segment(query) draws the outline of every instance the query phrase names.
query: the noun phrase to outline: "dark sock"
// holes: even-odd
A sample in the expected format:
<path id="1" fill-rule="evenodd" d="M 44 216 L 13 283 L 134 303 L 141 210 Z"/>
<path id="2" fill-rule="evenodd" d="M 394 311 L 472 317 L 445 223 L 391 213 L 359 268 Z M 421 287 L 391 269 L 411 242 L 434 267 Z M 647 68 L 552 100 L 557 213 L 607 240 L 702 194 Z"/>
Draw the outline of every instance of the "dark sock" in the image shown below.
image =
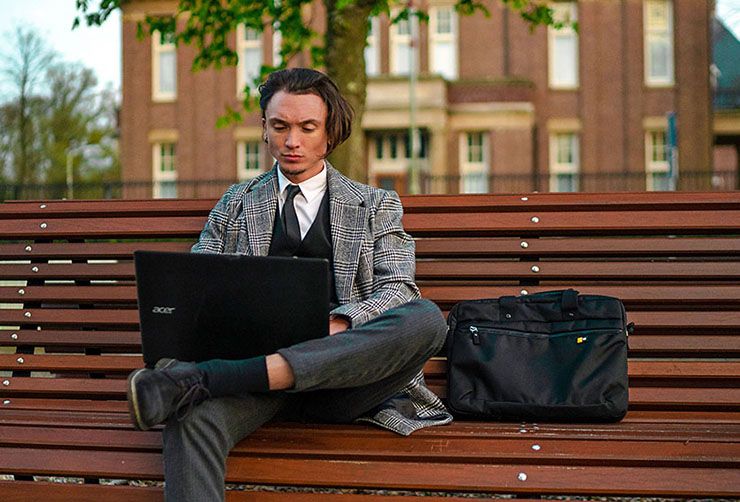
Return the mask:
<path id="1" fill-rule="evenodd" d="M 205 372 L 206 380 L 206 385 L 212 397 L 217 397 L 242 394 L 250 392 L 265 392 L 269 390 L 269 385 L 265 355 L 241 360 L 230 360 L 216 359 L 197 363 L 197 367 Z"/>

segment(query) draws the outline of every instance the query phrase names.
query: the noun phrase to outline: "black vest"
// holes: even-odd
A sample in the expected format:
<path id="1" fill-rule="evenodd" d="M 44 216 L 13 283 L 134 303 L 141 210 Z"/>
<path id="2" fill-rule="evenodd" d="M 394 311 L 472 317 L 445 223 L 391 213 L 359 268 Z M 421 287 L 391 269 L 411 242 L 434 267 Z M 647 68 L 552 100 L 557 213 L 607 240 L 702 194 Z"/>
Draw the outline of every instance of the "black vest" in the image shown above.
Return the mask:
<path id="1" fill-rule="evenodd" d="M 312 225 L 297 249 L 292 249 L 287 240 L 280 213 L 276 211 L 276 216 L 274 221 L 272 238 L 268 254 L 270 256 L 291 256 L 317 258 L 323 258 L 329 260 L 329 276 L 330 310 L 339 305 L 335 287 L 333 263 L 333 250 L 330 230 L 329 195 L 327 189 L 321 203 L 317 214 Z"/>

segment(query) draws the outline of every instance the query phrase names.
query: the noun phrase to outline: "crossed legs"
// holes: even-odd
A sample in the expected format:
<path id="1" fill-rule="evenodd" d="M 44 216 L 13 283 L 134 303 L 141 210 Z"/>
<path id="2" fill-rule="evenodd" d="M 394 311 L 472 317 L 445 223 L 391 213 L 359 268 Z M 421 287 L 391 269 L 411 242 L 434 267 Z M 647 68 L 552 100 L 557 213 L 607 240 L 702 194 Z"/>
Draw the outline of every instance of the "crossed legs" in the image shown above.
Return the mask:
<path id="1" fill-rule="evenodd" d="M 257 393 L 207 400 L 195 407 L 190 415 L 182 421 L 170 419 L 163 432 L 166 490 L 167 500 L 222 500 L 224 496 L 225 461 L 229 451 L 237 442 L 283 411 L 315 420 L 334 422 L 350 422 L 382 403 L 403 388 L 423 367 L 426 361 L 440 349 L 445 339 L 446 325 L 438 307 L 426 300 L 416 300 L 390 310 L 361 326 L 333 336 L 308 341 L 277 352 L 288 363 L 294 378 L 294 385 L 286 392 Z"/>

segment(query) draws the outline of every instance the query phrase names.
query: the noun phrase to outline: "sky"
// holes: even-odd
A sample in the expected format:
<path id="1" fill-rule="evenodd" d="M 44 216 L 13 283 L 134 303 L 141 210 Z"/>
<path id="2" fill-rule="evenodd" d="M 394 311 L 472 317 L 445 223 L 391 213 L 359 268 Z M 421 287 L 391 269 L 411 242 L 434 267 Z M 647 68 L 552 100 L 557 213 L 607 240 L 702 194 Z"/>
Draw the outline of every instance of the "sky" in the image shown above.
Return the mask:
<path id="1" fill-rule="evenodd" d="M 57 50 L 65 61 L 73 62 L 77 61 L 94 70 L 102 87 L 106 87 L 109 82 L 116 90 L 120 87 L 121 75 L 121 55 L 120 14 L 116 12 L 100 27 L 87 27 L 83 24 L 72 32 L 71 27 L 76 14 L 75 0 L 0 0 L 0 51 L 8 50 L 8 38 L 18 24 L 26 26 L 34 26 L 51 47 Z M 740 0 L 717 0 L 717 14 L 740 40 Z M 97 4 L 97 0 L 90 0 L 91 5 Z M 700 3 L 705 0 L 693 0 Z"/>
<path id="2" fill-rule="evenodd" d="M 120 15 L 117 10 L 101 27 L 87 27 L 83 22 L 76 30 L 71 30 L 76 13 L 75 0 L 0 0 L 0 52 L 7 52 L 9 43 L 16 28 L 19 24 L 25 27 L 33 26 L 46 41 L 49 47 L 60 53 L 62 60 L 70 62 L 79 62 L 95 71 L 101 89 L 109 83 L 116 89 L 120 88 L 121 74 L 121 36 Z M 93 0 L 90 5 L 99 3 Z"/>

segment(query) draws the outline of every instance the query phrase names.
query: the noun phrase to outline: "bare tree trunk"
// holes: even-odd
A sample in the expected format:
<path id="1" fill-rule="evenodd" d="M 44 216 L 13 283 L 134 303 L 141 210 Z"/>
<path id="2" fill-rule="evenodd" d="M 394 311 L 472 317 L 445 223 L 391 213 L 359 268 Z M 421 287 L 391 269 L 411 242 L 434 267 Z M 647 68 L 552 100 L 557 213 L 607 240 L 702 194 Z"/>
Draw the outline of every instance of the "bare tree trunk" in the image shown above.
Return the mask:
<path id="1" fill-rule="evenodd" d="M 323 0 L 327 11 L 326 53 L 325 60 L 327 72 L 337 83 L 342 93 L 355 110 L 352 136 L 332 153 L 330 160 L 334 166 L 350 178 L 363 182 L 367 182 L 367 176 L 364 134 L 361 125 L 365 107 L 367 78 L 365 70 L 364 51 L 366 44 L 370 13 L 375 2 L 370 0 L 361 0 L 337 10 L 337 0 Z"/>
<path id="2" fill-rule="evenodd" d="M 28 128 L 30 120 L 28 106 L 27 94 L 28 88 L 26 75 L 24 74 L 19 86 L 19 105 L 18 122 L 19 132 L 19 146 L 16 171 L 17 182 L 21 184 L 29 183 L 33 180 L 30 179 L 29 156 L 29 147 Z"/>
<path id="3" fill-rule="evenodd" d="M 20 184 L 31 183 L 39 179 L 39 155 L 34 143 L 38 143 L 38 139 L 34 135 L 34 126 L 38 118 L 34 114 L 38 105 L 38 96 L 33 95 L 36 87 L 55 58 L 55 54 L 45 46 L 43 39 L 34 30 L 17 27 L 14 36 L 12 51 L 10 55 L 0 59 L 0 74 L 15 87 L 15 95 L 13 99 L 17 101 L 17 113 L 15 126 L 17 133 L 17 141 L 13 148 L 13 162 L 15 178 L 15 182 Z"/>

